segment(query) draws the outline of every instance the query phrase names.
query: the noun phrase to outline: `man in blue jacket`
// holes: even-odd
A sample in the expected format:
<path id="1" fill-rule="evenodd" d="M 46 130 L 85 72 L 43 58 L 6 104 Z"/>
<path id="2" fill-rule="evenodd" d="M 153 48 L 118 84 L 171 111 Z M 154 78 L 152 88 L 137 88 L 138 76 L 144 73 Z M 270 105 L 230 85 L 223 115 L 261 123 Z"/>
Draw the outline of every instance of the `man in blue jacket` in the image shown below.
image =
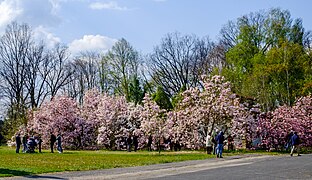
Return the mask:
<path id="1" fill-rule="evenodd" d="M 224 138 L 223 133 L 221 130 L 220 132 L 217 136 L 216 138 L 217 146 L 217 158 L 223 158 L 222 156 L 223 146 Z"/>
<path id="2" fill-rule="evenodd" d="M 292 148 L 291 146 L 291 151 L 290 155 L 293 156 L 293 153 L 295 149 L 296 149 L 296 150 L 298 154 L 298 156 L 301 156 L 299 150 L 300 152 L 299 148 L 300 140 L 298 134 L 297 136 L 297 132 L 294 132 L 293 136 L 291 138 L 291 142 Z"/>

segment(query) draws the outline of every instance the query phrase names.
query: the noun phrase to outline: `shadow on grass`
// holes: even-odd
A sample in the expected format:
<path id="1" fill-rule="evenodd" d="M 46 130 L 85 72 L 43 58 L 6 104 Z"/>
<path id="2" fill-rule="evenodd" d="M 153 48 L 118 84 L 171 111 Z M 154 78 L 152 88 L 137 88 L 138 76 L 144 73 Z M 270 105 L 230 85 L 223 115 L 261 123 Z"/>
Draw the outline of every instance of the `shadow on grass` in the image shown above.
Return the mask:
<path id="1" fill-rule="evenodd" d="M 16 176 L 24 176 L 32 174 L 26 171 L 12 170 L 8 169 L 0 168 L 0 177 Z"/>
<path id="2" fill-rule="evenodd" d="M 65 180 L 69 180 L 66 178 L 62 178 L 53 176 L 45 175 L 34 175 L 32 176 L 24 176 L 25 178 L 34 179 L 52 179 Z"/>
<path id="3" fill-rule="evenodd" d="M 45 175 L 31 175 L 31 173 L 26 171 L 12 170 L 8 169 L 0 168 L 0 178 L 3 177 L 21 176 L 23 176 L 26 180 L 26 178 L 33 179 L 53 179 L 66 180 L 66 178 L 54 177 L 55 176 Z"/>

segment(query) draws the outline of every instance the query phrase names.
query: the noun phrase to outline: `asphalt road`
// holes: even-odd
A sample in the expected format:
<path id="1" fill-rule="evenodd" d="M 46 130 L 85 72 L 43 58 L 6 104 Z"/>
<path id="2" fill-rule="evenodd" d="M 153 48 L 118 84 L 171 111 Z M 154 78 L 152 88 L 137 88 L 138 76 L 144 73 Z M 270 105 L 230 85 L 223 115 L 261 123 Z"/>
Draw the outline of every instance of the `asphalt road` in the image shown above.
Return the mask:
<path id="1" fill-rule="evenodd" d="M 312 154 L 305 154 L 299 157 L 295 156 L 291 157 L 286 155 L 270 156 L 250 155 L 226 157 L 222 159 L 211 159 L 195 161 L 188 161 L 175 163 L 171 163 L 147 166 L 140 167 L 122 168 L 92 171 L 71 172 L 47 174 L 33 176 L 6 178 L 2 178 L 5 179 L 17 180 L 24 179 L 43 179 L 45 180 L 50 179 L 54 180 L 61 179 L 73 179 L 77 180 L 100 179 L 124 179 L 128 180 L 135 179 L 162 179 L 171 180 L 175 179 L 184 180 L 227 179 L 276 179 L 312 179 Z"/>

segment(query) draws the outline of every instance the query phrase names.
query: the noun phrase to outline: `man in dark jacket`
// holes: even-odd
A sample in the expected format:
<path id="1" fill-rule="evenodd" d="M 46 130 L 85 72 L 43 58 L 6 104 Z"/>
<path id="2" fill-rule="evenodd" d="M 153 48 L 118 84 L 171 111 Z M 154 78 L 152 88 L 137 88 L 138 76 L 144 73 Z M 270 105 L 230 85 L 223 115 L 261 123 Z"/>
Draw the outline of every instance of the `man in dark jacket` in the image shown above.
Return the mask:
<path id="1" fill-rule="evenodd" d="M 16 144 L 16 153 L 19 153 L 19 151 L 22 141 L 21 143 L 21 138 L 19 133 L 18 133 L 15 138 Z"/>
<path id="2" fill-rule="evenodd" d="M 136 152 L 138 148 L 138 137 L 139 136 L 135 135 L 134 134 L 133 139 L 134 151 Z"/>
<path id="3" fill-rule="evenodd" d="M 298 156 L 302 156 L 300 154 L 299 146 L 300 142 L 299 135 L 298 137 L 297 132 L 294 132 L 293 136 L 291 138 L 291 144 L 292 146 L 290 155 L 293 156 L 294 149 L 295 150 L 296 150 L 298 154 Z"/>
<path id="4" fill-rule="evenodd" d="M 220 132 L 217 136 L 216 138 L 217 146 L 217 158 L 223 158 L 222 156 L 223 146 L 224 138 L 223 133 L 221 130 Z"/>
<path id="5" fill-rule="evenodd" d="M 54 153 L 53 149 L 54 151 L 54 145 L 56 141 L 56 137 L 51 131 L 50 139 L 50 143 L 51 153 Z"/>
<path id="6" fill-rule="evenodd" d="M 130 152 L 131 152 L 132 142 L 132 138 L 131 134 L 129 134 L 126 141 L 127 141 L 127 151 Z"/>

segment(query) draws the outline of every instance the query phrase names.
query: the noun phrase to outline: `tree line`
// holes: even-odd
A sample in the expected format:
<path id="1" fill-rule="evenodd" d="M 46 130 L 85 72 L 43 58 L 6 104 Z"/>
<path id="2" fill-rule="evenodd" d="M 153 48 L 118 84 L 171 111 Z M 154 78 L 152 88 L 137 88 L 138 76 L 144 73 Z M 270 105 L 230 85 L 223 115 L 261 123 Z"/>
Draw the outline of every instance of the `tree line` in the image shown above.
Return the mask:
<path id="1" fill-rule="evenodd" d="M 183 92 L 192 88 L 204 89 L 204 85 L 201 80 L 201 75 L 222 75 L 232 84 L 234 93 L 238 95 L 243 101 L 253 104 L 260 104 L 261 109 L 266 112 L 271 111 L 283 105 L 293 106 L 298 97 L 308 95 L 312 90 L 311 32 L 304 30 L 302 19 L 292 19 L 290 12 L 286 10 L 275 9 L 250 13 L 231 21 L 224 25 L 220 31 L 220 38 L 216 41 L 212 41 L 207 37 L 200 38 L 195 35 L 183 35 L 177 32 L 167 34 L 149 55 L 141 55 L 126 39 L 120 39 L 105 55 L 95 52 L 82 52 L 79 56 L 72 57 L 66 46 L 58 45 L 49 49 L 44 42 L 35 42 L 30 25 L 14 22 L 8 25 L 4 34 L 0 40 L 0 95 L 7 108 L 7 113 L 4 121 L 1 125 L 1 134 L 8 138 L 22 125 L 27 125 L 28 120 L 27 115 L 28 110 L 37 110 L 43 102 L 52 100 L 57 95 L 65 94 L 76 100 L 79 104 L 84 105 L 83 98 L 88 90 L 95 88 L 101 92 L 116 96 L 124 96 L 128 102 L 132 102 L 136 105 L 142 103 L 145 94 L 151 94 L 151 96 L 162 109 L 170 110 L 177 109 Z"/>

